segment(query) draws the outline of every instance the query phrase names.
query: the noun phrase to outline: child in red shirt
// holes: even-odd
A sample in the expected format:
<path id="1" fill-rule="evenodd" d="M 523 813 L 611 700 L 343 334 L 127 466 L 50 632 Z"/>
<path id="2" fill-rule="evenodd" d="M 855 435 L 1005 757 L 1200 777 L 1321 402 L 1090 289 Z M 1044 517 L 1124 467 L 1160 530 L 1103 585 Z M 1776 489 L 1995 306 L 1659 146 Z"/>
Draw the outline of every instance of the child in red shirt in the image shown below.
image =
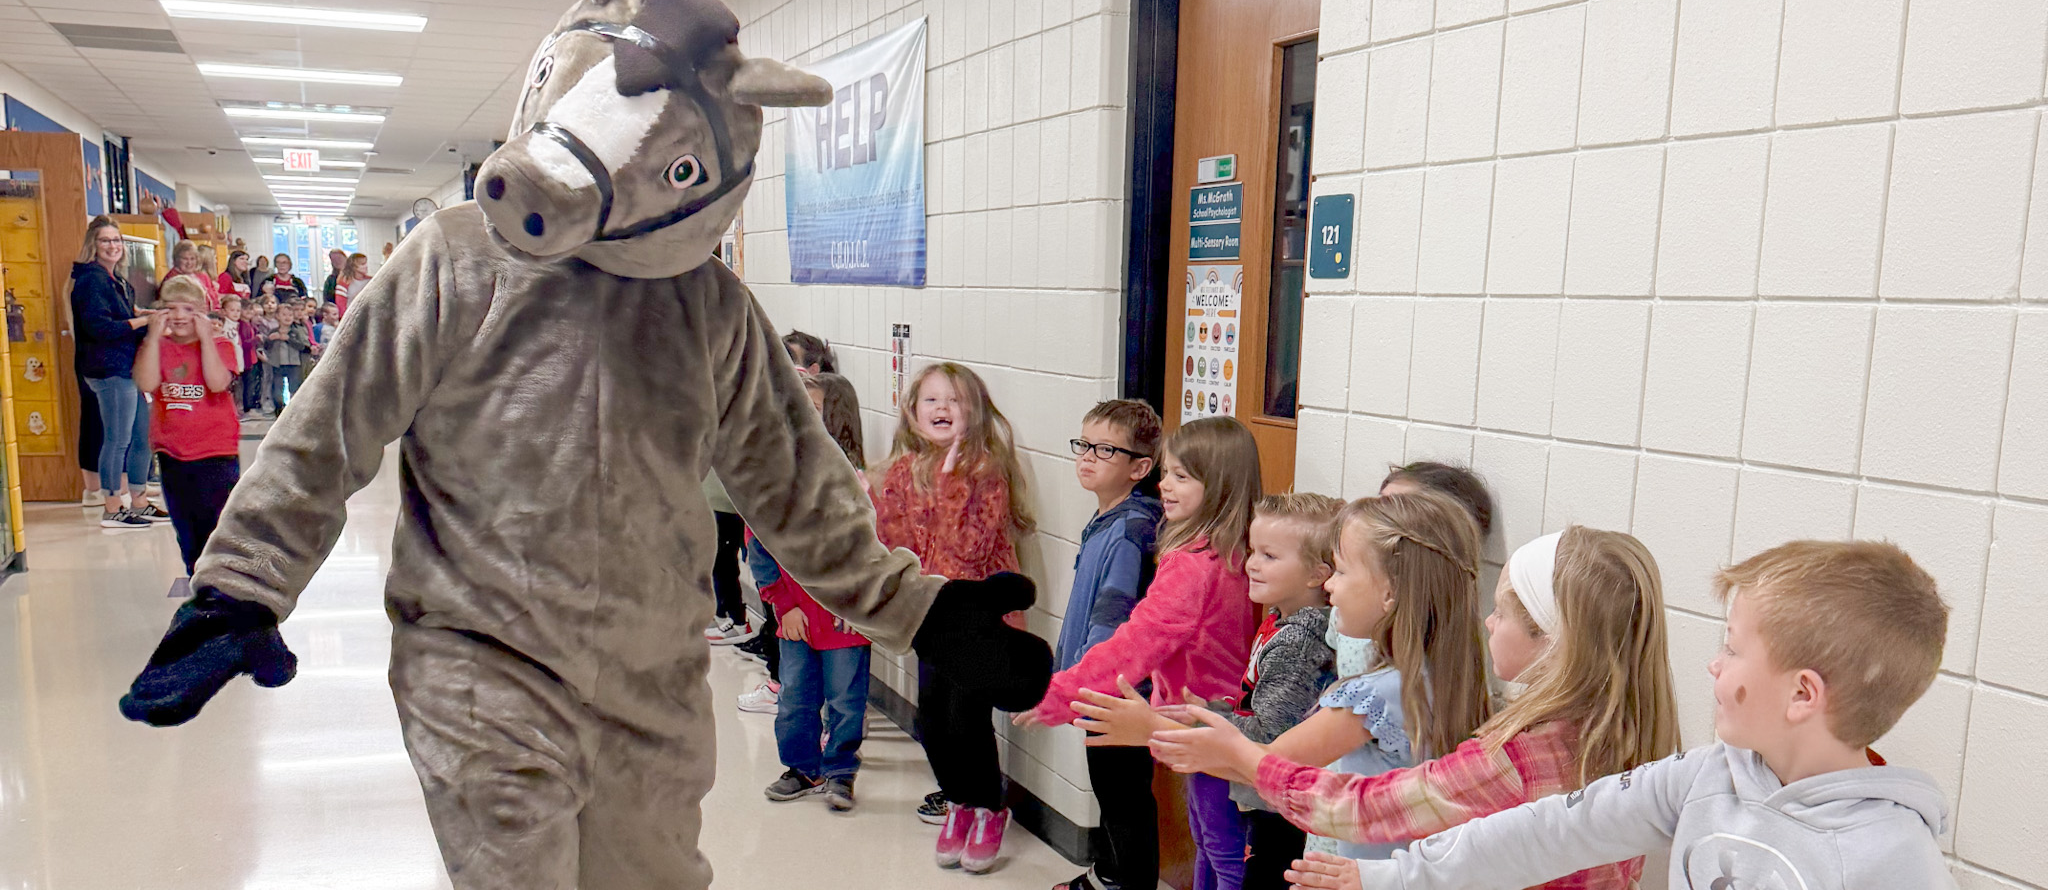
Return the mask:
<path id="1" fill-rule="evenodd" d="M 229 391 L 235 362 L 234 345 L 219 336 L 204 309 L 206 295 L 197 282 L 186 276 L 167 281 L 157 299 L 165 311 L 151 318 L 146 339 L 138 352 L 132 376 L 142 392 L 154 394 L 151 424 L 152 443 L 158 455 L 164 495 L 188 576 L 217 523 L 228 496 L 239 477 L 239 418 Z"/>

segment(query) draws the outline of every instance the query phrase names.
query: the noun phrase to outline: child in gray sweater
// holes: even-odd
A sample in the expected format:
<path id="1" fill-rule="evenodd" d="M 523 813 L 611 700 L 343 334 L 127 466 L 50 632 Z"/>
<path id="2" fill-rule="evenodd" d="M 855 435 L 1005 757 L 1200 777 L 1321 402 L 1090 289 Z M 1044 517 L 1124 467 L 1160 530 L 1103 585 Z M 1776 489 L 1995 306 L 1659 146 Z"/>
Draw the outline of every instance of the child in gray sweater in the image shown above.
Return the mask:
<path id="1" fill-rule="evenodd" d="M 1523 888 L 1583 869 L 1669 847 L 1672 890 L 1739 888 L 1811 888 L 1815 890 L 1954 887 L 1937 841 L 1947 821 L 1945 798 L 1929 776 L 1917 770 L 1887 766 L 1867 746 L 1888 730 L 1933 681 L 1941 658 L 1948 614 L 1932 578 L 1889 543 L 1802 541 L 1779 546 L 1718 574 L 1717 593 L 1729 605 L 1726 644 L 1712 663 L 1718 742 L 1594 782 L 1581 791 L 1539 800 L 1440 833 L 1385 861 L 1352 861 L 1317 855 L 1297 864 L 1296 884 L 1316 888 Z"/>

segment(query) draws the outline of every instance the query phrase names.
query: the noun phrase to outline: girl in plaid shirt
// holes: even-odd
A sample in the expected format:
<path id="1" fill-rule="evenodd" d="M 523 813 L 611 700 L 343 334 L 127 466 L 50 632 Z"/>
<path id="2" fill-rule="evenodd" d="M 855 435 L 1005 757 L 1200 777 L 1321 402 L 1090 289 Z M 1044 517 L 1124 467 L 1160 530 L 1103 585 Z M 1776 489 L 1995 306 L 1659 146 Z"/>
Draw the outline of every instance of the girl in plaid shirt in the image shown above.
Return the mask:
<path id="1" fill-rule="evenodd" d="M 1495 671 L 1502 679 L 1527 685 L 1525 692 L 1452 753 L 1416 767 L 1368 777 L 1337 774 L 1266 755 L 1224 723 L 1195 714 L 1208 727 L 1155 734 L 1154 754 L 1177 769 L 1196 769 L 1249 779 L 1290 821 L 1316 834 L 1363 842 L 1409 841 L 1550 795 L 1578 791 L 1589 781 L 1663 758 L 1678 749 L 1678 729 L 1667 655 L 1661 585 L 1655 561 L 1644 546 L 1629 534 L 1573 527 L 1532 541 L 1515 552 L 1497 587 L 1495 611 L 1486 621 Z M 1542 885 L 1547 890 L 1625 890 L 1636 887 L 1644 862 L 1638 858 L 1591 868 Z M 1326 854 L 1309 854 L 1288 877 L 1304 888 L 1359 887 L 1356 862 Z"/>

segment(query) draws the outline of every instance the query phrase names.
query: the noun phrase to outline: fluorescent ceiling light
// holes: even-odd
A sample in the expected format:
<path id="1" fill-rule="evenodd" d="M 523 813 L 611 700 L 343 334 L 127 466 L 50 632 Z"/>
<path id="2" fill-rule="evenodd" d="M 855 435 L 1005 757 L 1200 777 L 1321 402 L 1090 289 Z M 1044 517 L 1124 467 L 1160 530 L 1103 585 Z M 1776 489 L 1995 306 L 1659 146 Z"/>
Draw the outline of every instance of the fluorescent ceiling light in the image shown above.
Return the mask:
<path id="1" fill-rule="evenodd" d="M 424 16 L 331 9 L 322 9 L 227 2 L 206 2 L 202 0 L 159 0 L 166 14 L 174 17 L 262 22 L 308 26 L 324 26 L 419 33 L 428 22 Z"/>
<path id="2" fill-rule="evenodd" d="M 299 176 L 265 174 L 263 177 L 267 182 L 291 184 L 306 184 L 317 183 L 346 184 L 352 185 L 359 182 L 359 178 L 349 177 Z"/>
<path id="3" fill-rule="evenodd" d="M 273 198 L 279 201 L 284 202 L 318 204 L 331 203 L 345 203 L 352 200 L 352 196 L 342 196 L 320 195 L 285 193 L 273 193 Z"/>
<path id="4" fill-rule="evenodd" d="M 369 113 L 321 111 L 305 109 L 279 108 L 227 107 L 222 110 L 230 117 L 284 120 L 299 120 L 313 122 L 382 123 L 385 119 L 385 115 Z"/>
<path id="5" fill-rule="evenodd" d="M 289 137 L 241 137 L 241 141 L 247 145 L 315 148 L 366 151 L 374 148 L 374 143 L 357 140 L 333 140 Z"/>
<path id="6" fill-rule="evenodd" d="M 319 163 L 323 168 L 328 167 L 352 169 L 361 169 L 366 168 L 366 163 L 362 161 L 345 161 L 322 158 Z M 257 157 L 252 160 L 260 165 L 280 166 L 284 164 L 284 158 Z"/>
<path id="7" fill-rule="evenodd" d="M 240 65 L 201 62 L 196 65 L 202 74 L 213 77 L 255 79 L 319 83 L 353 84 L 394 87 L 402 85 L 403 77 L 396 75 L 340 71 Z"/>

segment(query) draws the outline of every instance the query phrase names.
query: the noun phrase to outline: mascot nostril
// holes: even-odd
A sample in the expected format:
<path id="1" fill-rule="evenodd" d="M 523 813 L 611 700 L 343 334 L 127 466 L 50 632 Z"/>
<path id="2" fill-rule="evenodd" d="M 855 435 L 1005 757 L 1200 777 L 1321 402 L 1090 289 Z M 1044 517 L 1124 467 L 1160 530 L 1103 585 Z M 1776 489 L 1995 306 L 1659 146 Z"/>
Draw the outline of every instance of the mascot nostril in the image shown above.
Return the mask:
<path id="1" fill-rule="evenodd" d="M 701 487 L 713 470 L 767 551 L 820 604 L 884 650 L 907 651 L 975 699 L 1022 705 L 1045 693 L 1053 657 L 1044 641 L 1001 620 L 1031 604 L 1032 583 L 1018 575 L 954 582 L 923 574 L 913 554 L 883 549 L 855 472 L 823 425 L 765 312 L 729 268 L 710 257 L 747 194 L 765 106 L 826 106 L 831 85 L 785 64 L 740 53 L 737 19 L 716 0 L 577 0 L 537 54 L 545 75 L 523 95 L 510 137 L 477 174 L 484 200 L 447 207 L 418 224 L 351 306 L 349 318 L 237 487 L 191 578 L 195 593 L 133 684 L 123 713 L 160 723 L 185 721 L 241 673 L 268 687 L 288 681 L 297 662 L 277 631 L 343 531 L 349 497 L 379 475 L 386 444 L 401 440 L 400 502 L 386 592 L 396 713 L 455 890 L 708 888 L 712 873 L 695 844 L 714 770 L 703 628 L 712 614 L 710 515 Z M 679 158 L 693 158 L 687 178 L 670 171 Z"/>

